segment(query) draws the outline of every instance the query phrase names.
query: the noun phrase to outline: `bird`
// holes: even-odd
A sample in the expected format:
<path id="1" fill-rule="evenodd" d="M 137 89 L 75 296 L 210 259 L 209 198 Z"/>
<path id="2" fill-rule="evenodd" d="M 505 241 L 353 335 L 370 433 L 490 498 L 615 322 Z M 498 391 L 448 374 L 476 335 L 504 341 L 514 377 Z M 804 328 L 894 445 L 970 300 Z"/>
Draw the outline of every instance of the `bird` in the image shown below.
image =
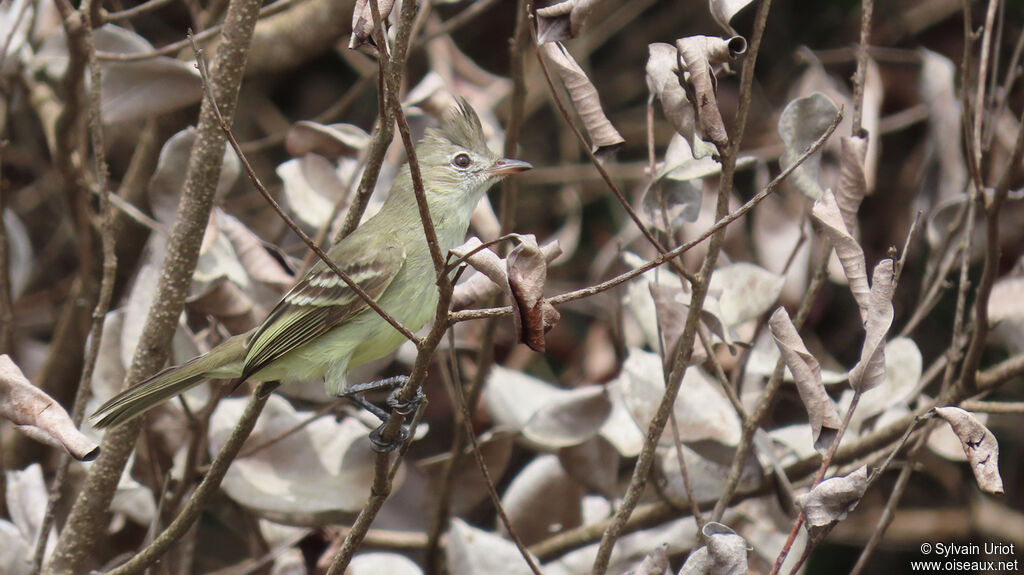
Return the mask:
<path id="1" fill-rule="evenodd" d="M 209 379 L 228 379 L 286 383 L 323 377 L 329 396 L 349 397 L 385 421 L 387 413 L 355 395 L 362 391 L 400 385 L 404 377 L 350 385 L 347 379 L 348 370 L 392 353 L 406 339 L 322 261 L 317 262 L 282 298 L 260 325 L 247 333 L 235 335 L 208 352 L 177 366 L 168 367 L 118 394 L 98 408 L 89 420 L 100 429 L 118 425 L 140 416 L 153 407 Z M 329 259 L 367 293 L 379 306 L 409 330 L 418 331 L 433 315 L 439 297 L 434 266 L 420 217 L 408 163 L 401 168 L 381 209 L 326 252 Z M 416 146 L 424 192 L 442 255 L 463 243 L 474 208 L 489 188 L 504 177 L 533 168 L 528 162 L 499 156 L 489 149 L 478 114 L 460 97 L 448 113 L 439 129 L 429 128 Z"/>

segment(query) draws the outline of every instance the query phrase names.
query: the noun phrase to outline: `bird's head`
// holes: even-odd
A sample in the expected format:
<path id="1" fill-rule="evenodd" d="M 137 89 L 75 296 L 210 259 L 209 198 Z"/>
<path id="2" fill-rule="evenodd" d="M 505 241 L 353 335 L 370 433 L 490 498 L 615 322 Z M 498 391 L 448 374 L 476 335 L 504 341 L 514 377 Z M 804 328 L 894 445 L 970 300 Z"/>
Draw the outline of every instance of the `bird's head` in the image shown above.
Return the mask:
<path id="1" fill-rule="evenodd" d="M 502 158 L 490 150 L 486 142 L 481 123 L 476 113 L 466 101 L 460 98 L 448 115 L 441 129 L 428 129 L 425 136 L 417 147 L 417 154 L 425 187 L 436 194 L 482 195 L 493 183 L 508 175 L 530 169 L 530 164 L 519 160 Z"/>

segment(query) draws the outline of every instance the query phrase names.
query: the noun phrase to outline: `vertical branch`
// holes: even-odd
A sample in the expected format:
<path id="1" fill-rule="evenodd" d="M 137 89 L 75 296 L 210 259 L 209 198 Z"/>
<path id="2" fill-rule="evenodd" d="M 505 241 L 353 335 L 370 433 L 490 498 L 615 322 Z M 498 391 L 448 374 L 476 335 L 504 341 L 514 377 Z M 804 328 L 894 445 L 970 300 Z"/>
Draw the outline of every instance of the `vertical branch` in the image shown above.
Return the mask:
<path id="1" fill-rule="evenodd" d="M 511 158 L 518 156 L 518 144 L 524 116 L 526 90 L 525 79 L 525 53 L 529 45 L 530 35 L 529 0 L 517 0 L 516 24 L 510 44 L 509 73 L 512 83 L 508 120 L 505 133 L 504 157 Z M 467 440 L 463 426 L 456 425 L 447 463 L 442 472 L 441 491 L 436 498 L 437 503 L 432 521 L 428 531 L 425 563 L 427 574 L 437 574 L 441 572 L 442 557 L 440 551 L 440 536 L 448 525 L 454 473 L 462 459 Z M 471 417 L 476 408 L 477 400 L 492 366 L 494 359 L 493 347 L 498 324 L 497 318 L 490 318 L 484 326 L 474 374 L 466 395 L 466 408 Z M 502 181 L 500 214 L 501 234 L 509 233 L 514 228 L 518 186 L 516 178 L 507 178 Z M 458 368 L 453 362 L 453 370 Z"/>
<path id="2" fill-rule="evenodd" d="M 508 121 L 506 127 L 503 157 L 514 158 L 518 156 L 518 148 L 521 129 L 524 117 L 526 90 L 525 77 L 525 53 L 529 45 L 530 37 L 529 24 L 530 0 L 517 0 L 516 23 L 509 49 L 509 75 L 512 81 L 512 92 L 510 97 Z M 500 217 L 501 225 L 500 234 L 508 234 L 515 228 L 515 211 L 517 206 L 518 182 L 516 178 L 507 178 L 502 181 L 501 193 L 502 195 Z"/>
<path id="3" fill-rule="evenodd" d="M 180 207 L 170 236 L 157 290 L 127 377 L 130 384 L 156 371 L 163 365 L 186 297 L 211 209 L 223 158 L 224 136 L 219 127 L 211 101 L 205 97 L 201 107 L 196 140 L 191 153 Z M 81 572 L 96 559 L 94 555 L 98 540 L 106 530 L 106 513 L 123 470 L 141 427 L 141 420 L 136 420 L 114 429 L 104 436 L 101 455 L 94 463 L 73 508 L 45 572 L 49 574 L 61 575 Z M 233 116 L 260 3 L 256 0 L 232 0 L 228 8 L 214 66 L 213 91 L 226 117 Z"/>
<path id="4" fill-rule="evenodd" d="M 650 424 L 627 491 L 613 521 L 603 535 L 592 570 L 593 575 L 603 575 L 607 569 L 614 545 L 645 490 L 655 453 L 655 448 L 670 415 L 693 350 L 693 344 L 699 324 L 700 315 L 724 236 L 724 227 L 712 235 L 706 255 L 693 287 L 690 308 L 670 375 L 666 382 L 666 390 L 658 409 Z M 754 70 L 772 0 L 761 0 L 758 6 L 750 47 L 742 68 L 739 93 L 740 101 L 729 143 L 722 157 L 722 171 L 716 209 L 716 220 L 722 220 L 728 213 L 729 196 L 732 191 L 736 162 L 745 129 L 750 107 Z"/>
<path id="5" fill-rule="evenodd" d="M 94 19 L 99 20 L 100 5 L 90 0 L 84 0 L 81 9 L 82 35 L 77 38 L 81 42 L 76 49 L 80 49 L 87 55 L 91 89 L 88 94 L 88 122 L 94 158 L 95 184 L 99 194 L 99 209 L 103 262 L 99 292 L 93 312 L 88 344 L 71 414 L 76 426 L 81 423 L 90 392 L 93 373 L 98 358 L 105 317 L 109 309 L 112 298 L 117 268 L 115 249 L 113 214 L 111 204 L 100 101 L 101 70 L 96 55 L 92 23 Z M 48 537 L 54 518 L 54 509 L 59 501 L 71 460 L 67 453 L 62 453 L 60 463 L 48 497 L 46 510 L 38 533 L 33 555 L 33 571 L 37 573 L 41 569 Z"/>
<path id="6" fill-rule="evenodd" d="M 860 32 L 860 39 L 857 51 L 857 66 L 854 78 L 853 111 L 852 122 L 852 135 L 856 136 L 860 134 L 863 128 L 862 126 L 863 106 L 871 26 L 873 12 L 874 0 L 862 0 L 862 12 Z M 878 137 L 878 134 L 871 134 L 870 137 Z"/>
<path id="7" fill-rule="evenodd" d="M 982 129 L 986 100 L 985 94 L 990 55 L 992 51 L 992 34 L 999 0 L 989 0 L 983 32 L 976 92 L 974 104 L 974 118 L 972 127 L 970 151 L 974 157 L 976 165 L 980 167 L 982 160 Z M 966 75 L 961 81 L 967 82 Z"/>

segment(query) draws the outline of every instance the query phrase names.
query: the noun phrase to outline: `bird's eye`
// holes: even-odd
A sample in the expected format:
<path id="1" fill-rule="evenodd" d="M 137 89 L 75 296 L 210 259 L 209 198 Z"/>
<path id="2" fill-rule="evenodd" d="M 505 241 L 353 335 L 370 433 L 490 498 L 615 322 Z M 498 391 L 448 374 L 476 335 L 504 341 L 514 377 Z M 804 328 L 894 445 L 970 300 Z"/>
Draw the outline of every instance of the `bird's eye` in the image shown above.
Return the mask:
<path id="1" fill-rule="evenodd" d="M 463 169 L 468 168 L 471 163 L 471 159 L 468 153 L 459 153 L 453 157 L 451 161 L 452 165 L 458 168 Z"/>

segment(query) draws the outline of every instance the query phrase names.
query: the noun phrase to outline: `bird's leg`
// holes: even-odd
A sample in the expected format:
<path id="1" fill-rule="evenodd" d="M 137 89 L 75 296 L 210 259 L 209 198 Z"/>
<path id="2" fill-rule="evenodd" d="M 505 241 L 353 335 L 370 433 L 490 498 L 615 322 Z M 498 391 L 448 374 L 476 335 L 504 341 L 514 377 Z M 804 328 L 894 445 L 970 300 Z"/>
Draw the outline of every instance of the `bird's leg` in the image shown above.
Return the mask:
<path id="1" fill-rule="evenodd" d="M 399 438 L 392 442 L 386 442 L 380 437 L 382 431 L 387 425 L 391 417 L 390 413 L 371 403 L 359 394 L 381 390 L 392 390 L 386 401 L 387 406 L 402 415 L 406 416 L 416 411 L 424 398 L 422 391 L 418 389 L 416 396 L 411 400 L 406 402 L 400 401 L 397 396 L 403 385 L 408 381 L 408 377 L 403 375 L 348 386 L 341 395 L 379 418 L 383 423 L 370 434 L 370 438 L 375 450 L 382 452 L 391 451 L 403 443 L 408 437 L 408 430 L 403 426 Z"/>

